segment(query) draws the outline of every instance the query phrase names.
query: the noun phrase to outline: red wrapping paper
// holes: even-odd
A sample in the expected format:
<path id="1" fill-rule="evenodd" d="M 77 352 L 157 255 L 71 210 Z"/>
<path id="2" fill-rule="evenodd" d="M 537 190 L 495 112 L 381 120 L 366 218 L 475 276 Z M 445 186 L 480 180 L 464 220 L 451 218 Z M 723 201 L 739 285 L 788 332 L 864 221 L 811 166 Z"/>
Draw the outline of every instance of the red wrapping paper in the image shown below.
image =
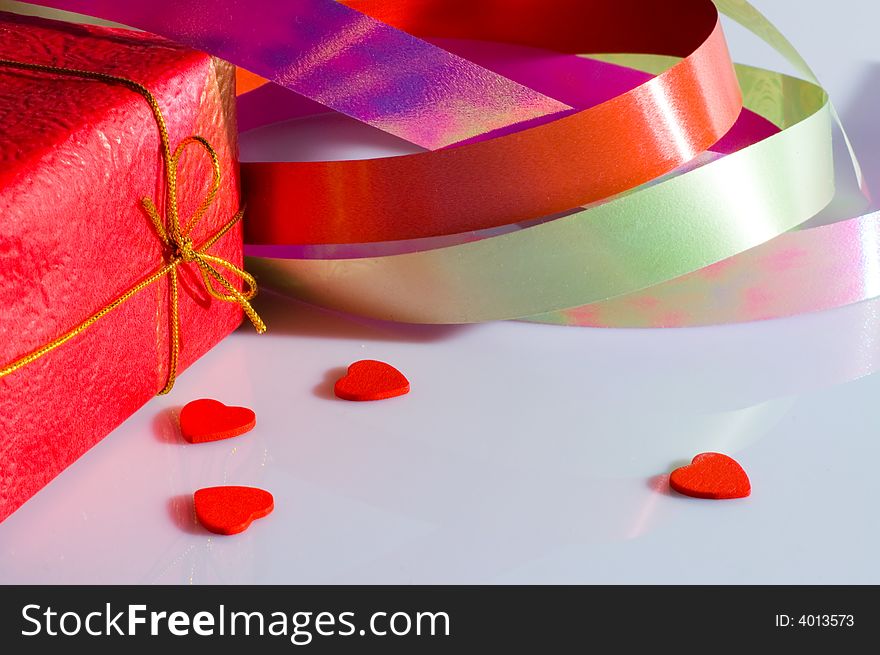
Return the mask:
<path id="1" fill-rule="evenodd" d="M 149 195 L 163 212 L 166 186 L 156 122 L 144 98 L 121 86 L 0 67 L 0 281 L 0 367 L 57 338 L 162 266 L 168 256 L 139 201 Z M 165 277 L 53 352 L 0 380 L 0 521 L 6 517 L 162 389 L 170 372 L 169 277 Z M 0 13 L 0 58 L 110 73 L 142 83 L 155 95 L 167 122 L 172 147 L 191 134 L 203 135 L 219 154 L 223 179 L 216 201 L 191 235 L 196 245 L 218 230 L 239 208 L 233 68 L 223 62 L 147 34 L 61 23 Z M 241 307 L 210 298 L 194 265 L 180 264 L 180 372 L 240 324 Z M 178 172 L 182 223 L 205 197 L 211 177 L 210 159 L 194 147 L 185 152 Z M 243 260 L 240 222 L 209 251 L 239 266 Z"/>

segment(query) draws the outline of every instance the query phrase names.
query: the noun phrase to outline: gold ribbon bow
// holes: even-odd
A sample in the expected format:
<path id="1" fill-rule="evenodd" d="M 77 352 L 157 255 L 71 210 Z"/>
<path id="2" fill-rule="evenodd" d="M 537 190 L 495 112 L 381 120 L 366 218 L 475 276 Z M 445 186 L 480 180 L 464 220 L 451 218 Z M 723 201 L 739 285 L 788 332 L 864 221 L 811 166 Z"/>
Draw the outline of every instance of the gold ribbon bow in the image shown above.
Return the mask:
<path id="1" fill-rule="evenodd" d="M 193 244 L 191 233 L 213 203 L 220 187 L 221 175 L 218 155 L 210 143 L 201 136 L 191 136 L 183 140 L 172 154 L 166 123 L 156 99 L 147 88 L 133 80 L 103 73 L 0 59 L 0 65 L 27 70 L 88 79 L 122 85 L 143 96 L 150 106 L 159 129 L 162 153 L 166 175 L 166 222 L 162 220 L 154 202 L 149 198 L 143 198 L 141 202 L 152 222 L 158 237 L 166 247 L 167 259 L 165 265 L 109 303 L 72 329 L 48 343 L 0 369 L 0 378 L 19 370 L 77 336 L 141 291 L 166 276 L 170 276 L 170 317 L 171 347 L 169 371 L 166 384 L 160 394 L 168 393 L 175 384 L 180 350 L 178 267 L 183 263 L 195 264 L 199 269 L 206 289 L 211 296 L 220 301 L 239 304 L 260 335 L 266 331 L 266 326 L 249 301 L 257 294 L 257 284 L 252 276 L 229 261 L 208 252 L 211 247 L 242 219 L 245 209 L 240 209 L 226 224 L 199 246 Z M 211 185 L 208 194 L 190 218 L 183 225 L 179 219 L 177 189 L 179 160 L 189 145 L 200 145 L 211 158 L 213 172 Z M 239 291 L 219 269 L 224 269 L 243 280 L 244 291 Z"/>

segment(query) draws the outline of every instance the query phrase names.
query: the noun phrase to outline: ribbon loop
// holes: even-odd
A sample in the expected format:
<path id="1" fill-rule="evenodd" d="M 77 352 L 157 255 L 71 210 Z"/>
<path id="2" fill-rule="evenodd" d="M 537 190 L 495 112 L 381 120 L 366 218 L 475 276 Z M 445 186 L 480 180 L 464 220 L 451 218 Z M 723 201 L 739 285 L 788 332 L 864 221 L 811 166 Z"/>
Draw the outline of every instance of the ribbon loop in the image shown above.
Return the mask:
<path id="1" fill-rule="evenodd" d="M 211 144 L 201 136 L 193 135 L 180 142 L 171 157 L 168 170 L 169 218 L 172 233 L 177 232 L 187 236 L 191 233 L 213 203 L 219 190 L 221 181 L 221 173 L 218 155 Z M 202 147 L 210 157 L 212 166 L 212 177 L 208 192 L 202 202 L 190 217 L 181 227 L 178 210 L 177 184 L 179 172 L 179 165 L 182 154 L 189 145 L 197 145 Z"/>

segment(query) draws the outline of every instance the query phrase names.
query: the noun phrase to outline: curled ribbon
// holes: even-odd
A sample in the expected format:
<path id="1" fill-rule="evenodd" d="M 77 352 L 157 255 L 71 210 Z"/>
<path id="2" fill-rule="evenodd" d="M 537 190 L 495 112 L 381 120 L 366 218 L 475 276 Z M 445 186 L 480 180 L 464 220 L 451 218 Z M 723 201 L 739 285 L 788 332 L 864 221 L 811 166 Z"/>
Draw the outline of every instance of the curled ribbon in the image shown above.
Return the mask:
<path id="1" fill-rule="evenodd" d="M 309 98 L 311 116 L 323 105 L 432 150 L 370 160 L 313 162 L 281 159 L 243 163 L 242 178 L 252 217 L 246 234 L 248 265 L 263 285 L 319 305 L 381 319 L 429 323 L 464 323 L 513 318 L 570 325 L 622 327 L 670 327 L 767 319 L 840 306 L 880 295 L 880 211 L 814 228 L 808 224 L 835 196 L 831 125 L 841 128 L 861 191 L 868 196 L 855 154 L 827 94 L 795 47 L 747 0 L 366 0 L 214 1 L 206 12 L 207 0 L 117 3 L 110 0 L 38 0 L 38 4 L 94 15 L 155 32 L 221 57 Z M 414 67 L 437 52 L 422 42 L 423 59 L 400 47 L 401 31 L 419 39 L 473 40 L 541 50 L 556 57 L 602 55 L 651 76 L 584 108 L 548 91 L 540 75 L 531 82 L 512 75 L 514 82 L 563 101 L 574 113 L 546 113 L 541 120 L 508 121 L 509 130 L 489 129 L 479 96 L 458 105 L 443 89 L 456 87 L 446 67 Z M 731 64 L 722 32 L 719 11 L 767 43 L 793 66 L 799 77 Z M 738 148 L 703 156 L 729 135 L 743 106 L 775 129 L 752 133 Z M 275 122 L 288 118 L 269 85 L 244 102 Z M 457 55 L 455 74 L 475 75 L 472 58 Z M 478 136 L 461 142 L 461 122 L 469 120 Z"/>
<path id="2" fill-rule="evenodd" d="M 240 209 L 227 223 L 197 248 L 193 243 L 191 233 L 213 203 L 220 186 L 221 174 L 218 156 L 212 145 L 203 137 L 191 136 L 183 140 L 172 154 L 166 122 L 156 99 L 146 87 L 130 79 L 104 73 L 0 59 L 0 65 L 24 70 L 68 76 L 122 85 L 139 94 L 148 102 L 159 130 L 164 167 L 166 172 L 167 218 L 164 223 L 153 199 L 146 197 L 140 201 L 151 220 L 158 237 L 167 248 L 168 259 L 165 265 L 133 286 L 80 323 L 55 339 L 0 369 L 0 378 L 15 372 L 42 357 L 77 336 L 140 292 L 166 276 L 170 276 L 170 321 L 171 347 L 169 371 L 166 383 L 159 393 L 166 394 L 173 388 L 176 378 L 180 347 L 178 268 L 182 263 L 192 263 L 198 267 L 205 287 L 210 295 L 220 301 L 237 303 L 260 334 L 268 329 L 249 301 L 257 294 L 257 284 L 252 276 L 226 259 L 211 254 L 207 251 L 244 217 L 244 209 Z M 208 153 L 212 163 L 212 181 L 206 197 L 188 220 L 181 224 L 178 210 L 177 193 L 178 169 L 181 156 L 187 147 L 194 144 L 200 146 Z M 239 291 L 217 268 L 225 269 L 240 278 L 244 284 L 244 291 Z"/>

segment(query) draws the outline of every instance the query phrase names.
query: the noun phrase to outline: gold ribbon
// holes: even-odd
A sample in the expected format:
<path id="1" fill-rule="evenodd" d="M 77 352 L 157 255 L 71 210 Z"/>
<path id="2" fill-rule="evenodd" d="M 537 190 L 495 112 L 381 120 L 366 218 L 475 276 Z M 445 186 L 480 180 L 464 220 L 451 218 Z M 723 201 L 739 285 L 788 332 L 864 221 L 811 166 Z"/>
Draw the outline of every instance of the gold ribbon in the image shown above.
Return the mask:
<path id="1" fill-rule="evenodd" d="M 154 202 L 146 196 L 141 202 L 151 220 L 157 235 L 166 248 L 167 263 L 70 330 L 55 339 L 0 369 L 0 378 L 7 376 L 42 357 L 80 334 L 144 289 L 166 276 L 170 276 L 170 319 L 171 347 L 169 371 L 167 381 L 160 394 L 167 394 L 175 384 L 180 350 L 180 336 L 178 268 L 181 263 L 193 263 L 199 268 L 206 290 L 214 299 L 239 304 L 260 335 L 266 331 L 266 326 L 249 301 L 257 294 L 257 284 L 252 276 L 226 259 L 207 253 L 211 247 L 242 219 L 245 209 L 240 210 L 212 236 L 196 248 L 190 234 L 213 203 L 220 186 L 221 174 L 218 155 L 210 143 L 201 136 L 186 137 L 172 153 L 166 123 L 156 99 L 146 87 L 132 80 L 104 73 L 22 62 L 0 58 L 0 65 L 26 70 L 81 78 L 122 85 L 141 95 L 149 103 L 160 133 L 162 154 L 166 173 L 167 217 L 164 223 Z M 177 196 L 178 169 L 180 158 L 187 147 L 194 144 L 202 146 L 211 158 L 213 171 L 211 186 L 206 197 L 188 220 L 182 224 L 179 218 Z M 239 291 L 217 268 L 224 269 L 241 278 L 245 290 Z"/>

